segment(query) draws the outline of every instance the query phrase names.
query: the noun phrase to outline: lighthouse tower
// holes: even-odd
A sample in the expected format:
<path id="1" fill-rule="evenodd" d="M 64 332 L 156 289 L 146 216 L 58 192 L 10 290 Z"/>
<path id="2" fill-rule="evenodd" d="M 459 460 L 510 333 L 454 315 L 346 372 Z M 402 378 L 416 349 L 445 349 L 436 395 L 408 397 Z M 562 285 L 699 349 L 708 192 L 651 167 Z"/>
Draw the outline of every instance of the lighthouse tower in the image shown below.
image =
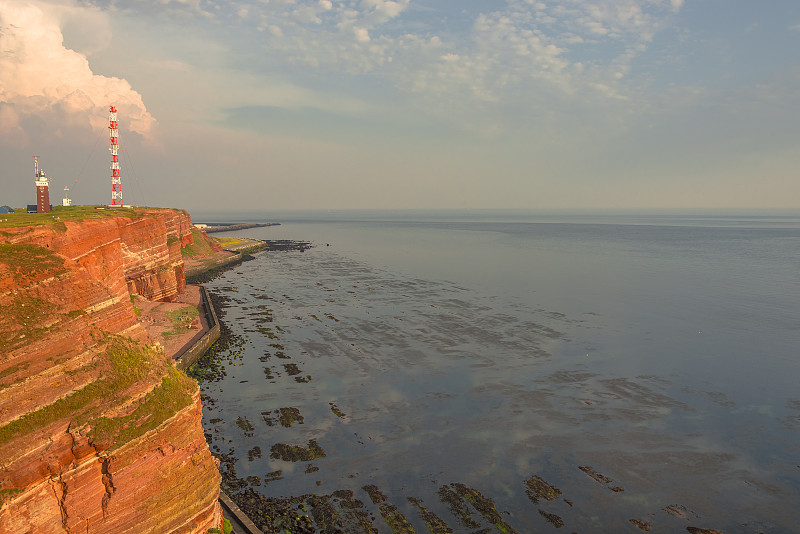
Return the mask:
<path id="1" fill-rule="evenodd" d="M 117 110 L 115 106 L 110 106 L 109 124 L 110 136 L 111 168 L 112 172 L 111 181 L 112 187 L 110 207 L 123 207 L 121 180 L 118 151 L 118 133 Z"/>
<path id="2" fill-rule="evenodd" d="M 49 187 L 49 181 L 43 169 L 39 169 L 38 164 L 38 156 L 34 156 L 34 169 L 35 183 L 37 191 L 37 213 L 45 213 L 50 212 Z"/>

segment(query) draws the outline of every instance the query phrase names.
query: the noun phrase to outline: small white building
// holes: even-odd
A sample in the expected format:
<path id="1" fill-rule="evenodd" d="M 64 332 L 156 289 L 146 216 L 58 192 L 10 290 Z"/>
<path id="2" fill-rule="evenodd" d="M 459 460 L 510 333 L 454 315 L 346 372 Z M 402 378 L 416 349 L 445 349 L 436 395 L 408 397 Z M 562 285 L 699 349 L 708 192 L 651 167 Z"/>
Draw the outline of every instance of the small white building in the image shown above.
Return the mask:
<path id="1" fill-rule="evenodd" d="M 68 196 L 69 187 L 65 187 L 64 190 L 64 197 L 62 200 L 62 206 L 67 207 L 67 206 L 71 206 L 71 200 Z"/>

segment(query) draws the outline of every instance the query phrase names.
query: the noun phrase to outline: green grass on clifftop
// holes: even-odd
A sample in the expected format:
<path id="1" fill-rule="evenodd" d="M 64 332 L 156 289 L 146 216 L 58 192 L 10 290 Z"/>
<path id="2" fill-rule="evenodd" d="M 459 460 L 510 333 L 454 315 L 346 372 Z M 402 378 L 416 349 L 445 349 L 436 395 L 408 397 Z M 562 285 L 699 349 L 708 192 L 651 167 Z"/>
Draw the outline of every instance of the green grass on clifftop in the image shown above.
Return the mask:
<path id="1" fill-rule="evenodd" d="M 95 219 L 113 217 L 125 217 L 133 219 L 147 216 L 149 211 L 161 209 L 169 211 L 173 208 L 147 208 L 143 207 L 125 208 L 111 208 L 91 206 L 54 206 L 52 211 L 48 213 L 29 213 L 22 211 L 18 211 L 12 214 L 4 214 L 0 216 L 0 228 L 7 227 L 18 227 L 44 225 L 55 226 L 56 228 L 63 227 L 63 222 L 89 219 Z"/>

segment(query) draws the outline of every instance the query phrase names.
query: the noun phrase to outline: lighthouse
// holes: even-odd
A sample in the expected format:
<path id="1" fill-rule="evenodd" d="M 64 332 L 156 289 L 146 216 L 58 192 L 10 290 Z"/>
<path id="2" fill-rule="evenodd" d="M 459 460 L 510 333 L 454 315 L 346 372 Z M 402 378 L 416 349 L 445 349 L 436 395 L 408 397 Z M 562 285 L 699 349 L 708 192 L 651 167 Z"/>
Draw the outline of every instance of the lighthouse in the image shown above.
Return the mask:
<path id="1" fill-rule="evenodd" d="M 50 212 L 49 187 L 49 181 L 44 170 L 38 167 L 38 156 L 34 156 L 34 171 L 35 183 L 37 191 L 37 213 L 45 213 Z"/>

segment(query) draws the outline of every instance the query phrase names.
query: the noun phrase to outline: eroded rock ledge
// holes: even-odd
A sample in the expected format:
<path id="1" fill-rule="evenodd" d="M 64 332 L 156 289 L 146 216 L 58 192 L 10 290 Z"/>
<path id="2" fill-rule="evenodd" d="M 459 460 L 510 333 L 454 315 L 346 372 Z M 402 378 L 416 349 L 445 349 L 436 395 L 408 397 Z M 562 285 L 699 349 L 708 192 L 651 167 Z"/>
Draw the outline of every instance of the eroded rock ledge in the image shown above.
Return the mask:
<path id="1" fill-rule="evenodd" d="M 130 296 L 135 293 L 151 300 L 172 300 L 186 287 L 181 247 L 193 244 L 191 219 L 183 210 L 151 209 L 126 211 L 88 219 L 47 220 L 45 224 L 0 227 L 0 389 L 0 533 L 90 532 L 95 533 L 160 532 L 203 533 L 220 523 L 218 462 L 210 455 L 201 426 L 202 409 L 196 383 L 175 369 L 165 352 L 151 340 L 137 318 Z"/>

